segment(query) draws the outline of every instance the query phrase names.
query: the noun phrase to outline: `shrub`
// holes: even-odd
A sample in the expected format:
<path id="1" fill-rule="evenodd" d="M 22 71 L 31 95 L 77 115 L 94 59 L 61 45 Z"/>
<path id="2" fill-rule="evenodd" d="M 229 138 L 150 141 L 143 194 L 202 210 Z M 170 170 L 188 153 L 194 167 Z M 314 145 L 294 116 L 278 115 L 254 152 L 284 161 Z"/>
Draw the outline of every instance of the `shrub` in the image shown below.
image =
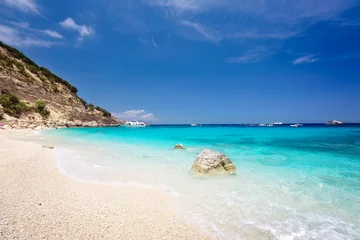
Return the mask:
<path id="1" fill-rule="evenodd" d="M 3 107 L 4 108 L 10 108 L 14 106 L 15 105 L 20 102 L 20 101 L 17 96 L 10 94 L 1 94 L 0 97 L 0 103 Z"/>
<path id="2" fill-rule="evenodd" d="M 87 101 L 80 97 L 79 98 L 79 99 L 83 104 L 86 108 L 87 106 Z"/>
<path id="3" fill-rule="evenodd" d="M 64 80 L 51 72 L 51 71 L 46 68 L 42 67 L 40 67 L 38 68 L 45 77 L 51 81 L 52 80 L 54 81 L 62 84 L 69 88 L 71 92 L 76 93 L 78 92 L 78 89 L 65 80 Z"/>
<path id="4" fill-rule="evenodd" d="M 50 112 L 46 109 L 46 105 L 43 101 L 39 100 L 38 100 L 35 105 L 35 108 L 38 113 L 44 118 L 46 119 L 47 118 L 50 116 Z"/>
<path id="5" fill-rule="evenodd" d="M 5 44 L 0 41 L 0 47 L 4 48 L 14 57 L 20 60 L 29 65 L 36 67 L 38 67 L 38 65 L 32 61 L 32 60 L 27 57 L 21 52 L 14 48 Z"/>
<path id="6" fill-rule="evenodd" d="M 7 45 L 0 41 L 0 46 L 8 51 L 10 55 L 11 56 L 19 60 L 21 60 L 32 73 L 39 75 L 39 71 L 47 78 L 51 81 L 52 80 L 58 83 L 60 83 L 64 85 L 69 88 L 71 92 L 76 93 L 78 92 L 78 89 L 65 80 L 64 80 L 51 72 L 47 69 L 43 67 L 40 67 L 34 62 L 23 54 L 23 53 L 12 47 Z M 1 60 L 1 65 L 5 65 L 5 67 L 10 68 L 13 64 L 17 65 L 22 64 L 9 58 L 3 57 L 4 62 L 2 61 Z"/>
<path id="7" fill-rule="evenodd" d="M 95 106 L 93 104 L 89 104 L 86 106 L 88 110 L 89 109 L 92 113 L 95 109 Z"/>
<path id="8" fill-rule="evenodd" d="M 98 106 L 95 108 L 95 109 L 101 112 L 102 112 L 104 117 L 111 117 L 111 113 L 104 109 Z"/>
<path id="9" fill-rule="evenodd" d="M 3 107 L 3 111 L 7 114 L 14 117 L 19 118 L 22 113 L 25 113 L 32 110 L 31 107 L 27 106 L 25 103 L 20 101 L 17 96 L 10 94 L 1 94 L 0 97 L 0 103 Z"/>

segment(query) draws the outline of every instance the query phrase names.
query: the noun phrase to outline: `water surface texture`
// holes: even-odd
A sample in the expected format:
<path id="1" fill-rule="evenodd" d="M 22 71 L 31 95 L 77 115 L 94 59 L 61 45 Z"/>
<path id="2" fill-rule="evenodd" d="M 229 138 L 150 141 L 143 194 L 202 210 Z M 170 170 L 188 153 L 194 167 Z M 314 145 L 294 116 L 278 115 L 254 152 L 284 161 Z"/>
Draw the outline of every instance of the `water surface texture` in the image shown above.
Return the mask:
<path id="1" fill-rule="evenodd" d="M 61 171 L 73 177 L 88 180 L 124 184 L 139 184 L 150 187 L 163 188 L 173 195 L 176 209 L 191 223 L 199 224 L 203 231 L 218 239 L 360 239 L 360 127 L 355 125 L 337 127 L 305 125 L 299 128 L 292 128 L 288 126 L 270 127 L 224 126 L 154 126 L 136 129 L 122 128 L 87 128 L 50 130 L 38 133 L 32 140 L 56 145 L 55 149 Z M 190 173 L 191 166 L 196 157 L 204 148 L 224 152 L 237 165 L 237 175 L 232 177 L 219 177 L 207 179 L 195 179 Z M 177 143 L 185 144 L 186 150 L 173 150 Z"/>

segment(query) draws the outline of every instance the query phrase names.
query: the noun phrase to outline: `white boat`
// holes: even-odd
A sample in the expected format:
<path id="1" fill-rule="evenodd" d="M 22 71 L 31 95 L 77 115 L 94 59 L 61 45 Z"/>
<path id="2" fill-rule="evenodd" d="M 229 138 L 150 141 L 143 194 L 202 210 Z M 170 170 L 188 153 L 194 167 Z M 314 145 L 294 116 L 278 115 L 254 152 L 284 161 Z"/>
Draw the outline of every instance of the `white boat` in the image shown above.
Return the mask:
<path id="1" fill-rule="evenodd" d="M 146 127 L 146 123 L 141 121 L 129 121 L 127 122 L 126 122 L 124 126 L 127 127 Z"/>
<path id="2" fill-rule="evenodd" d="M 198 125 L 196 124 L 191 124 L 191 126 L 195 127 L 196 126 Z"/>
<path id="3" fill-rule="evenodd" d="M 327 124 L 330 125 L 342 125 L 343 123 L 343 122 L 336 120 L 331 120 L 330 122 L 329 120 Z"/>
<path id="4" fill-rule="evenodd" d="M 274 127 L 274 124 L 266 124 L 267 127 Z"/>
<path id="5" fill-rule="evenodd" d="M 295 128 L 302 126 L 304 124 L 293 124 L 289 126 L 292 127 L 297 127 Z"/>
<path id="6" fill-rule="evenodd" d="M 282 125 L 284 123 L 282 122 L 275 122 L 271 124 L 275 125 Z"/>

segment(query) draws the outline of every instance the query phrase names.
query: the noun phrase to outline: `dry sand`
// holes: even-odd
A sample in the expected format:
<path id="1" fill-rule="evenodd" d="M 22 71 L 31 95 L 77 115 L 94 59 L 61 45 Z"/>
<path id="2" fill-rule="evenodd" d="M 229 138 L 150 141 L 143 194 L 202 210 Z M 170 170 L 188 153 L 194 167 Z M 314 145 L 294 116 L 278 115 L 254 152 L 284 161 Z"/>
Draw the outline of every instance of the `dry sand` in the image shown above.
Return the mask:
<path id="1" fill-rule="evenodd" d="M 44 148 L 36 144 L 9 139 L 8 135 L 9 131 L 0 130 L 0 239 L 100 239 L 147 239 L 209 239 L 200 234 L 197 230 L 189 226 L 176 214 L 171 205 L 171 197 L 165 191 L 138 186 L 126 186 L 99 184 L 76 180 L 61 174 L 57 167 L 53 154 L 53 150 Z"/>

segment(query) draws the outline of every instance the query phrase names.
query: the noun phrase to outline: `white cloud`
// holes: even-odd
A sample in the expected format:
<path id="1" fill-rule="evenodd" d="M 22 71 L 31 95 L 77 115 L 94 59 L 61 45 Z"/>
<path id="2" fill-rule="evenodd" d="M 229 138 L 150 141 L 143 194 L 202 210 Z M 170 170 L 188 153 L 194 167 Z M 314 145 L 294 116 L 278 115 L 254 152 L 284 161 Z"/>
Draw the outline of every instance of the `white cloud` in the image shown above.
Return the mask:
<path id="1" fill-rule="evenodd" d="M 251 63 L 258 62 L 263 60 L 269 56 L 275 54 L 278 48 L 278 46 L 264 47 L 266 46 L 259 46 L 254 49 L 247 51 L 242 55 L 240 56 L 227 58 L 226 61 L 233 64 L 236 63 L 242 64 L 247 63 Z"/>
<path id="2" fill-rule="evenodd" d="M 153 37 L 152 36 L 151 41 L 152 43 L 155 48 L 157 48 L 157 43 L 155 42 Z"/>
<path id="3" fill-rule="evenodd" d="M 141 116 L 140 117 L 141 120 L 147 121 L 151 121 L 155 120 L 155 117 L 153 113 L 149 113 L 145 114 Z"/>
<path id="4" fill-rule="evenodd" d="M 95 34 L 95 30 L 92 28 L 88 26 L 84 25 L 80 25 L 76 24 L 74 20 L 72 18 L 68 17 L 68 18 L 64 20 L 65 21 L 58 23 L 64 28 L 70 30 L 74 30 L 78 32 L 80 36 L 79 36 L 78 40 L 81 41 L 87 36 L 91 36 L 91 35 Z"/>
<path id="5" fill-rule="evenodd" d="M 317 58 L 313 55 L 309 55 L 305 56 L 298 58 L 293 61 L 293 64 L 297 65 L 295 64 L 311 63 L 315 62 L 319 60 L 319 58 Z"/>
<path id="6" fill-rule="evenodd" d="M 53 38 L 59 39 L 63 39 L 64 37 L 56 31 L 47 29 L 48 30 L 43 30 L 39 29 L 31 28 L 29 23 L 27 22 L 8 22 L 11 24 L 15 26 L 29 31 L 42 33 L 47 35 Z"/>
<path id="7" fill-rule="evenodd" d="M 182 20 L 181 23 L 181 25 L 190 27 L 196 31 L 202 36 L 203 36 L 205 40 L 208 40 L 212 42 L 217 42 L 220 40 L 219 33 L 212 29 L 210 29 L 207 27 L 199 23 L 191 22 L 186 20 Z"/>
<path id="8" fill-rule="evenodd" d="M 298 35 L 314 24 L 324 20 L 332 20 L 344 11 L 359 4 L 357 0 L 319 0 L 315 1 L 311 0 L 284 0 L 280 1 L 266 0 L 203 0 L 143 0 L 146 4 L 163 10 L 165 14 L 165 20 L 175 21 L 181 25 L 186 26 L 195 30 L 201 35 L 203 39 L 216 43 L 225 40 L 231 40 L 235 41 L 245 39 L 271 39 L 280 41 Z M 201 39 L 193 37 L 188 33 L 182 31 L 178 31 L 180 35 L 197 40 Z"/>
<path id="9" fill-rule="evenodd" d="M 147 111 L 143 110 L 130 110 L 128 111 L 127 111 L 119 113 L 112 113 L 112 115 L 113 115 L 119 119 L 126 120 L 139 120 L 148 121 L 152 121 L 156 120 L 155 115 L 152 113 L 148 113 Z"/>
<path id="10" fill-rule="evenodd" d="M 22 46 L 33 46 L 50 47 L 53 45 L 58 44 L 58 43 L 50 41 L 40 39 L 32 36 L 28 36 L 27 34 L 22 32 L 15 28 L 0 24 L 0 40 L 10 45 L 19 47 Z"/>
<path id="11" fill-rule="evenodd" d="M 246 63 L 253 62 L 255 58 L 256 60 L 257 55 L 255 54 L 248 54 L 250 55 L 246 55 L 238 57 L 231 57 L 227 59 L 227 62 L 230 63 Z"/>
<path id="12" fill-rule="evenodd" d="M 2 2 L 6 5 L 10 7 L 16 8 L 24 12 L 28 12 L 38 14 L 40 14 L 40 8 L 36 2 L 35 0 L 2 0 Z"/>
<path id="13" fill-rule="evenodd" d="M 55 31 L 51 30 L 39 30 L 42 32 L 54 38 L 60 39 L 64 38 L 62 35 Z"/>
<path id="14" fill-rule="evenodd" d="M 320 0 L 316 1 L 310 0 L 305 0 L 301 1 L 295 0 L 278 1 L 268 0 L 242 0 L 240 3 L 239 0 L 221 0 L 223 1 L 215 0 L 142 0 L 146 3 L 153 6 L 157 6 L 166 9 L 170 9 L 174 10 L 176 15 L 193 13 L 197 14 L 201 13 L 218 11 L 224 14 L 227 12 L 233 12 L 238 14 L 251 15 L 255 17 L 261 16 L 267 18 L 275 20 L 284 19 L 296 19 L 306 17 L 317 17 L 321 16 L 326 17 L 333 16 L 337 13 L 358 4 L 358 0 Z"/>

